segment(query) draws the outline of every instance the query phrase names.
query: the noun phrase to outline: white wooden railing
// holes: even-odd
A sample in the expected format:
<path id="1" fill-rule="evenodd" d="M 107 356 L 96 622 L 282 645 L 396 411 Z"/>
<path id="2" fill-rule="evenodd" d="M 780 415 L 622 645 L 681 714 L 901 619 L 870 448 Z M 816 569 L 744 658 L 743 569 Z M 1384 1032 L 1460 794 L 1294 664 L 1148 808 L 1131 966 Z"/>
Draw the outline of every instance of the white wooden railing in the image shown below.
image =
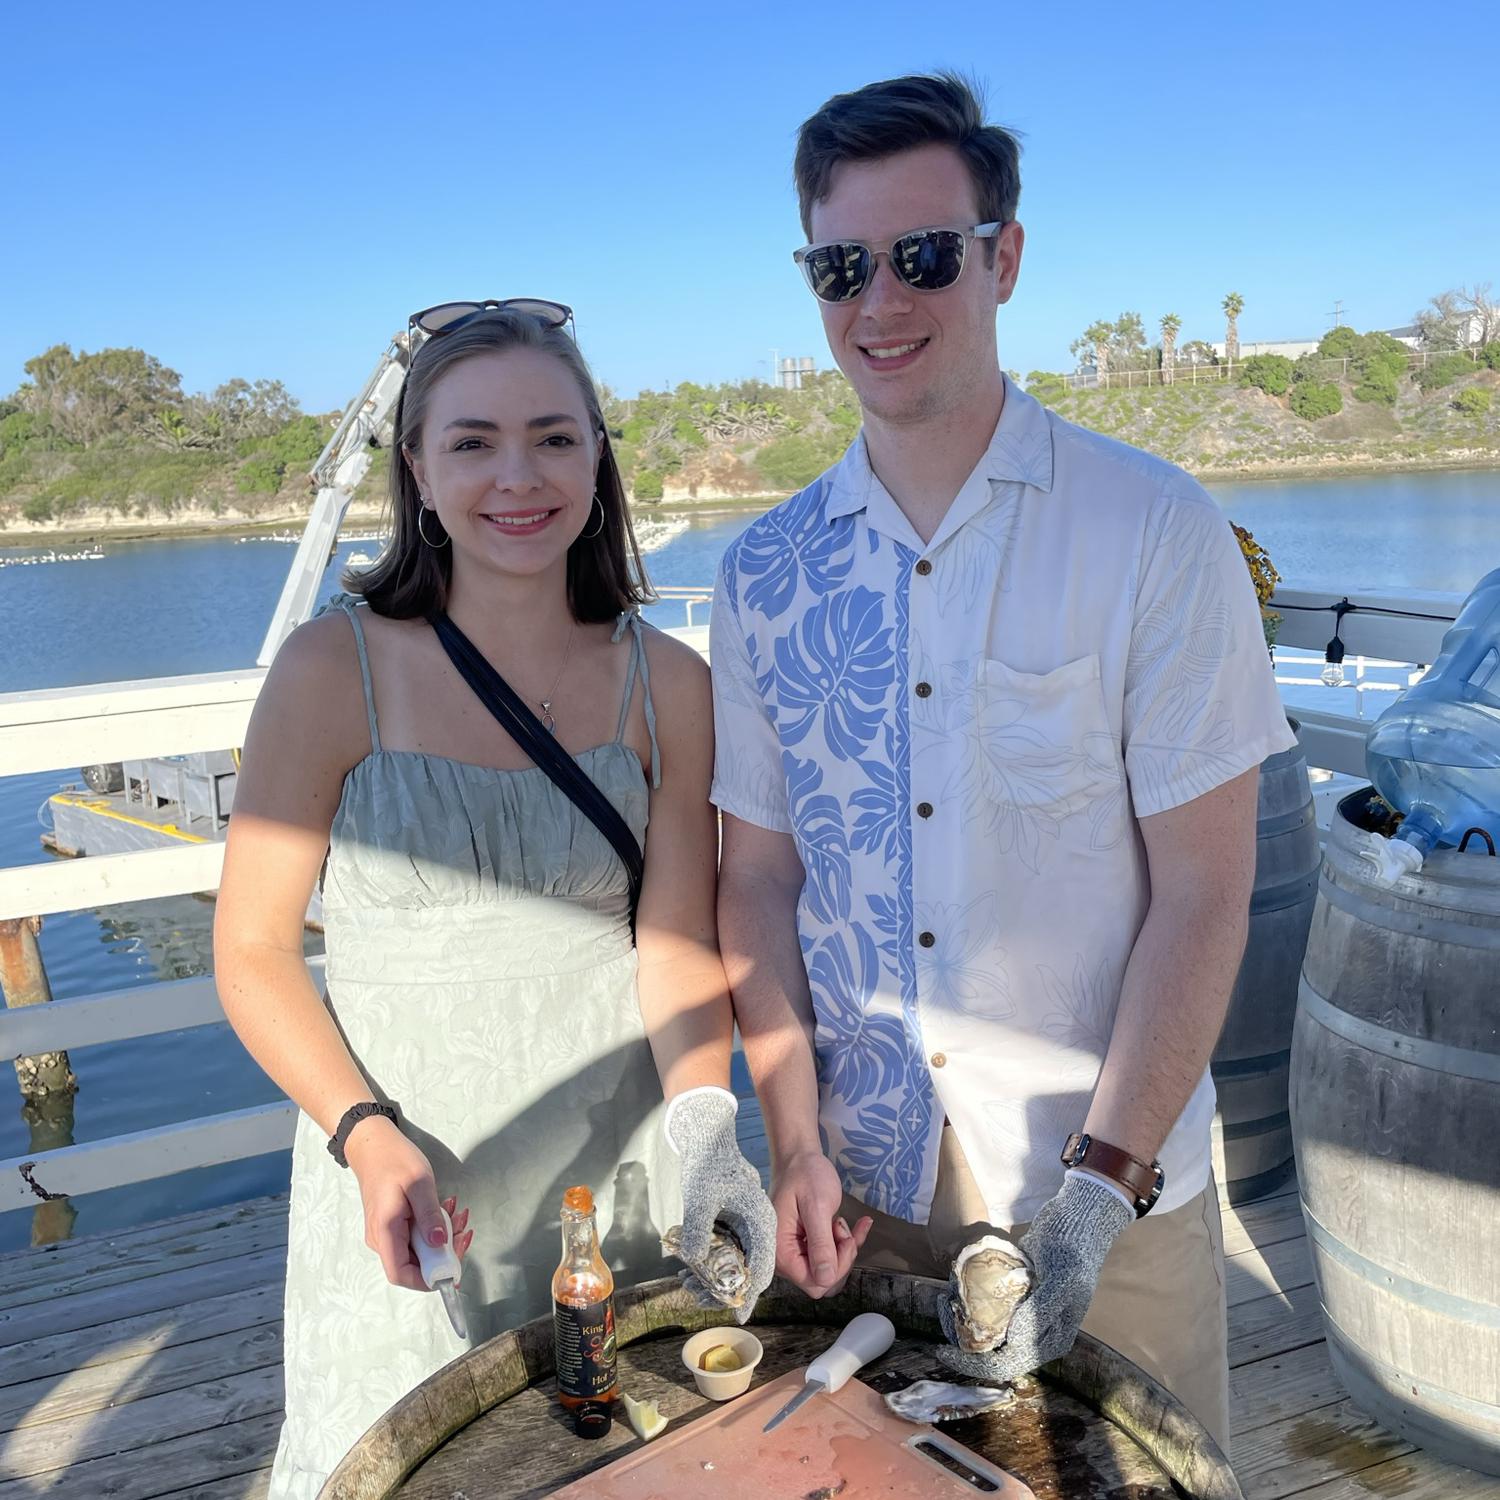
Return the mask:
<path id="1" fill-rule="evenodd" d="M 252 670 L 0 696 L 0 777 L 240 745 L 265 673 Z M 36 1205 L 39 1193 L 77 1195 L 272 1152 L 290 1146 L 295 1107 L 285 1101 L 0 1161 L 0 1212 Z M 186 848 L 42 863 L 0 870 L 0 921 L 217 889 L 223 846 L 210 842 Z M 212 977 L 157 984 L 0 1012 L 0 1059 L 142 1037 L 224 1020 Z M 1453 593 L 1363 594 L 1348 596 L 1357 609 L 1343 617 L 1339 633 L 1347 649 L 1346 671 L 1371 663 L 1429 664 L 1462 599 Z M 1362 777 L 1365 719 L 1298 706 L 1308 764 Z M 1320 653 L 1332 634 L 1339 593 L 1287 587 L 1272 602 L 1283 614 L 1279 647 Z M 692 626 L 679 634 L 706 652 L 706 630 Z M 711 591 L 685 588 L 672 593 L 704 602 Z M 310 962 L 320 980 L 321 958 Z"/>

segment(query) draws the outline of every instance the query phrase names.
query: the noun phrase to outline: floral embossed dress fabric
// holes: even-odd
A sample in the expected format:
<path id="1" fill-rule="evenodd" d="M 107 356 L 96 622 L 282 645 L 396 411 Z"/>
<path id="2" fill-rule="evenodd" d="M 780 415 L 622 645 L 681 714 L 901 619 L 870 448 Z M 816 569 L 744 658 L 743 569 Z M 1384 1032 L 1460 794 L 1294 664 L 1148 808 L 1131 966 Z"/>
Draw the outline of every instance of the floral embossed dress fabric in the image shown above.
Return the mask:
<path id="1" fill-rule="evenodd" d="M 681 1211 L 677 1162 L 660 1138 L 661 1090 L 638 1008 L 625 869 L 603 835 L 539 769 L 500 771 L 422 754 L 381 749 L 372 711 L 372 754 L 350 771 L 333 825 L 324 888 L 329 1002 L 354 1057 L 432 1163 L 439 1191 L 469 1207 L 474 1236 L 460 1282 L 472 1345 L 550 1311 L 550 1277 L 559 1257 L 558 1208 L 564 1188 L 583 1182 L 593 1186 L 606 1255 L 622 1286 L 668 1272 L 656 1237 Z M 462 1352 L 438 1297 L 392 1287 L 366 1245 L 358 1181 L 331 1160 L 320 1128 L 302 1115 L 294 1146 L 285 1319 L 286 1420 L 269 1493 L 277 1500 L 310 1500 L 368 1426 L 422 1380 Z M 583 753 L 580 762 L 644 844 L 650 790 L 637 754 L 618 739 Z M 627 633 L 632 654 L 641 652 L 638 626 Z"/>
<path id="2" fill-rule="evenodd" d="M 1063 1140 L 1082 1125 L 1111 1034 L 1126 965 L 1150 897 L 1139 819 L 1195 799 L 1294 743 L 1274 684 L 1250 579 L 1228 524 L 1203 489 L 1173 466 L 1063 422 L 1007 381 L 1003 412 L 988 450 L 925 546 L 871 469 L 861 437 L 833 470 L 750 526 L 726 553 L 711 618 L 717 749 L 713 800 L 728 814 L 793 836 L 806 871 L 797 924 L 815 1010 L 821 1132 L 848 1191 L 871 1206 L 917 1223 L 928 1219 L 944 1117 L 954 1125 L 995 1224 L 1026 1223 L 1060 1186 Z M 1168 1183 L 1159 1212 L 1187 1203 L 1208 1183 L 1214 1092 L 1207 1072 L 1161 1153 Z"/>

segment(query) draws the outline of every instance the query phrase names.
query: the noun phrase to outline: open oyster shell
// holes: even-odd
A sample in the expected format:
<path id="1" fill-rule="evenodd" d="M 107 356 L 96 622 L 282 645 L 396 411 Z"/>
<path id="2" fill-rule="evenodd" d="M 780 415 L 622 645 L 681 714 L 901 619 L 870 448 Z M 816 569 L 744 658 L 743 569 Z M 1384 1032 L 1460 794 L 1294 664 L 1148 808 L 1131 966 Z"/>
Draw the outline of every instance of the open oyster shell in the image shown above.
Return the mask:
<path id="1" fill-rule="evenodd" d="M 928 1380 L 920 1380 L 901 1390 L 889 1393 L 884 1398 L 888 1407 L 898 1416 L 912 1423 L 933 1423 L 958 1419 L 1008 1404 L 1016 1398 L 1014 1388 L 1010 1386 L 998 1387 L 968 1386 Z"/>
<path id="2" fill-rule="evenodd" d="M 681 1251 L 681 1225 L 673 1226 L 661 1237 L 662 1250 L 683 1262 L 718 1304 L 734 1309 L 743 1307 L 749 1294 L 750 1276 L 745 1253 L 737 1237 L 723 1222 L 716 1222 L 706 1257 L 701 1261 L 689 1261 Z"/>
<path id="3" fill-rule="evenodd" d="M 951 1302 L 957 1346 L 968 1353 L 989 1353 L 1003 1346 L 1015 1311 L 1035 1284 L 1031 1264 L 1018 1245 L 1004 1236 L 991 1233 L 967 1245 L 954 1260 L 951 1272 Z"/>

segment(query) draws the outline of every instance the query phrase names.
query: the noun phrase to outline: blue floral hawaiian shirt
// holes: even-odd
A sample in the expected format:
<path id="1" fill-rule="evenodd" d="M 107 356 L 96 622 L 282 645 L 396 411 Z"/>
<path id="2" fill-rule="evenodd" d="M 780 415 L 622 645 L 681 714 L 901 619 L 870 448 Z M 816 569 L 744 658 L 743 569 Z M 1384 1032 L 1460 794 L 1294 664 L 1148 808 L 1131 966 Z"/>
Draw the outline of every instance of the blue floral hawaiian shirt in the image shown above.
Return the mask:
<path id="1" fill-rule="evenodd" d="M 1083 1122 L 1110 1038 L 1123 977 L 1150 895 L 1138 820 L 1200 796 L 1295 743 L 1274 685 L 1248 569 L 1225 519 L 1204 489 L 1171 465 L 1067 423 L 1007 382 L 1003 412 L 988 450 L 925 545 L 871 470 L 862 436 L 832 470 L 755 522 L 730 546 L 720 570 L 710 631 L 718 750 L 712 798 L 725 813 L 793 837 L 807 873 L 796 920 L 813 1002 L 823 1141 L 848 1190 L 875 1209 L 925 1223 L 935 1187 L 941 1124 L 952 1122 L 995 1224 L 1026 1223 L 1061 1184 L 1060 1146 Z M 1208 1183 L 1214 1094 L 1207 1072 L 1160 1154 L 1168 1181 L 1159 1212 L 1187 1203 Z"/>

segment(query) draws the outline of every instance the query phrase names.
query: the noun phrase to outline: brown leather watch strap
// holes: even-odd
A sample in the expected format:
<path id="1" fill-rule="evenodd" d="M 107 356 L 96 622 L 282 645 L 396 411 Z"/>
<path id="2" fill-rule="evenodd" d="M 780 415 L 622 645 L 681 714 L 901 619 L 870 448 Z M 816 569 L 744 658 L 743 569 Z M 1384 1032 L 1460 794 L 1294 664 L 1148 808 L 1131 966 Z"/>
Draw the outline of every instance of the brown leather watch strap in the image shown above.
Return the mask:
<path id="1" fill-rule="evenodd" d="M 1061 1159 L 1067 1167 L 1085 1167 L 1120 1184 L 1135 1201 L 1137 1217 L 1142 1217 L 1156 1204 L 1164 1184 L 1164 1174 L 1158 1162 L 1147 1164 L 1121 1149 L 1083 1133 L 1074 1133 L 1066 1142 Z"/>

